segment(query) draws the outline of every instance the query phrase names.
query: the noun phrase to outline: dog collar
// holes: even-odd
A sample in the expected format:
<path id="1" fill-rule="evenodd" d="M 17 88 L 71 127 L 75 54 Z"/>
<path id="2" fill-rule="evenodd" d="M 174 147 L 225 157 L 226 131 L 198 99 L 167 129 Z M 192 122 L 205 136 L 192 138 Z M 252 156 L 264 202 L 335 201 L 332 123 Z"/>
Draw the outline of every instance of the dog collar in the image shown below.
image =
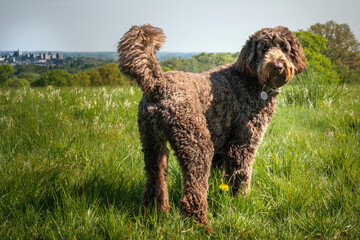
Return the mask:
<path id="1" fill-rule="evenodd" d="M 281 92 L 280 89 L 281 88 L 271 88 L 265 85 L 264 85 L 261 93 L 260 94 L 261 99 L 266 100 L 267 100 L 269 96 L 276 96 Z"/>

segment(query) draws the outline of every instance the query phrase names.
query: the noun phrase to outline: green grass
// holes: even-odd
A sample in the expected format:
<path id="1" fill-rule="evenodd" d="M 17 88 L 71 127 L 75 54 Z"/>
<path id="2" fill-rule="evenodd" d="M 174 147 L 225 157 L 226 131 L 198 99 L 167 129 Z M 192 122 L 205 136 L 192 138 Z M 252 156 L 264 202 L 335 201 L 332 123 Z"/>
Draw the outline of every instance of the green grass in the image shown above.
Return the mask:
<path id="1" fill-rule="evenodd" d="M 304 104 L 305 100 L 298 100 L 302 90 L 299 85 L 289 85 L 280 96 L 276 113 L 258 152 L 255 162 L 251 193 L 248 198 L 232 197 L 218 188 L 221 183 L 220 172 L 213 172 L 209 190 L 209 218 L 215 233 L 208 237 L 202 228 L 180 214 L 177 204 L 181 196 L 181 174 L 175 158 L 171 155 L 169 165 L 170 212 L 166 215 L 160 215 L 153 209 L 144 209 L 140 203 L 145 181 L 141 148 L 136 121 L 137 103 L 141 97 L 140 90 L 132 87 L 78 88 L 0 89 L 0 239 L 209 239 L 360 239 L 360 87 L 356 85 L 341 86 L 341 94 L 318 98 L 316 104 Z M 295 97 L 291 95 L 291 91 L 298 91 Z"/>

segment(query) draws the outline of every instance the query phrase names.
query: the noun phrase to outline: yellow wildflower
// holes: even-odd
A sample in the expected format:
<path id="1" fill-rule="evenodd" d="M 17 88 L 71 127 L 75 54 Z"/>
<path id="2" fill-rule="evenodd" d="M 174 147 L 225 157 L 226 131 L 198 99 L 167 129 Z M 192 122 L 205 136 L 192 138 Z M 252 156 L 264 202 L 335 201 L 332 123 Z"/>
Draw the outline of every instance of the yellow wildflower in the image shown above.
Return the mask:
<path id="1" fill-rule="evenodd" d="M 219 185 L 219 189 L 223 190 L 224 191 L 229 191 L 229 185 L 223 183 Z"/>

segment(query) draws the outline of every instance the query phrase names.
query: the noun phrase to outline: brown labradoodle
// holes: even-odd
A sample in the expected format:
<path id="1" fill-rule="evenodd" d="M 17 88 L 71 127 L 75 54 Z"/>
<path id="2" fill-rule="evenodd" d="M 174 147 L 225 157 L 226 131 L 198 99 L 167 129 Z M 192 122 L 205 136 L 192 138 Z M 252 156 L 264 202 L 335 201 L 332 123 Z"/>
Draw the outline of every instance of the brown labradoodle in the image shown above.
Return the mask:
<path id="1" fill-rule="evenodd" d="M 252 35 L 244 46 L 237 61 L 233 64 L 221 66 L 207 72 L 199 74 L 172 71 L 163 73 L 154 53 L 159 50 L 165 39 L 162 29 L 147 25 L 132 27 L 121 39 L 118 46 L 119 66 L 122 72 L 135 79 L 143 91 L 143 96 L 138 107 L 138 123 L 145 161 L 145 167 L 147 180 L 143 200 L 145 205 L 157 204 L 159 210 L 165 212 L 169 210 L 168 190 L 166 181 L 169 152 L 167 146 L 168 140 L 176 155 L 182 170 L 184 190 L 180 203 L 181 211 L 212 230 L 207 218 L 207 202 L 208 180 L 212 164 L 223 167 L 230 182 L 233 194 L 249 194 L 254 156 L 274 112 L 276 101 L 276 96 L 279 92 L 279 88 L 288 83 L 295 75 L 305 70 L 305 57 L 301 46 L 295 35 L 285 27 L 265 28 Z"/>

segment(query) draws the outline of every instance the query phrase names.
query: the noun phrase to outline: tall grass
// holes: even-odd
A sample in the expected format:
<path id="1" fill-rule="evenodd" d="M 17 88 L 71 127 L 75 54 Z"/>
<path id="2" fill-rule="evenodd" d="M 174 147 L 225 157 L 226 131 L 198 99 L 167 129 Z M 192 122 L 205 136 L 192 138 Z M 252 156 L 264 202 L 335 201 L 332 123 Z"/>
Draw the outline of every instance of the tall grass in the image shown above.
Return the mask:
<path id="1" fill-rule="evenodd" d="M 191 239 L 198 238 L 227 239 L 297 239 L 360 238 L 360 86 L 341 86 L 349 91 L 345 94 L 328 95 L 333 90 L 326 88 L 328 92 L 313 99 L 309 95 L 301 96 L 303 87 L 299 84 L 284 87 L 284 93 L 280 95 L 279 104 L 256 158 L 252 183 L 252 192 L 248 198 L 234 197 L 218 188 L 222 182 L 218 170 L 212 173 L 209 191 L 209 219 L 214 228 L 215 234 L 206 237 L 205 231 L 180 214 L 177 206 L 182 191 L 180 171 L 174 155 L 170 156 L 168 180 L 170 195 L 170 212 L 162 216 L 153 209 L 142 208 L 141 197 L 144 186 L 143 160 L 136 122 L 137 103 L 141 97 L 141 90 L 131 87 L 79 88 L 0 89 L 0 239 Z M 291 97 L 291 92 L 298 90 L 296 97 Z M 312 101 L 313 107 L 309 107 L 308 100 Z"/>
<path id="2" fill-rule="evenodd" d="M 339 85 L 338 79 L 332 79 L 327 76 L 327 72 L 318 71 L 310 66 L 303 74 L 295 76 L 294 80 L 292 80 L 290 84 L 284 88 L 284 93 L 283 91 L 284 99 L 287 104 L 292 104 L 302 106 L 317 107 L 325 102 L 332 102 L 336 101 L 343 95 L 347 93 L 346 85 Z"/>

